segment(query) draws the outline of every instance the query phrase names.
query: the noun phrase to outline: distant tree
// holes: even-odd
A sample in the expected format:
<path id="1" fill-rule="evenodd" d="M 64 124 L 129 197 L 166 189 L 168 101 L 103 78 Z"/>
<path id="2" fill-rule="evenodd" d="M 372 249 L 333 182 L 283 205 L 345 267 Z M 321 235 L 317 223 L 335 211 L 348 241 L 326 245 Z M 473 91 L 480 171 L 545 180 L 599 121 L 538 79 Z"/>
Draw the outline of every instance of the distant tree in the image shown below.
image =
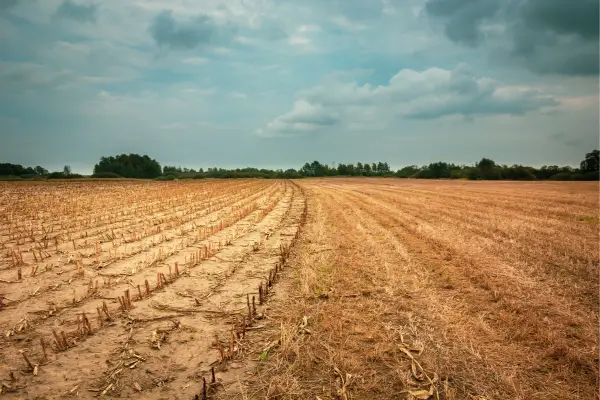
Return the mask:
<path id="1" fill-rule="evenodd" d="M 312 163 L 305 163 L 303 167 L 299 171 L 302 176 L 313 177 L 322 177 L 331 174 L 330 169 L 327 165 L 324 165 L 317 161 L 313 161 Z"/>
<path id="2" fill-rule="evenodd" d="M 496 163 L 492 160 L 487 158 L 482 158 L 476 165 L 476 167 L 482 171 L 488 171 L 496 167 Z"/>
<path id="3" fill-rule="evenodd" d="M 350 175 L 349 170 L 346 164 L 340 163 L 337 167 L 337 175 Z"/>
<path id="4" fill-rule="evenodd" d="M 395 176 L 401 178 L 407 178 L 411 177 L 416 174 L 419 170 L 419 167 L 415 165 L 410 165 L 412 166 L 406 166 L 399 170 L 395 173 Z"/>
<path id="5" fill-rule="evenodd" d="M 313 172 L 313 176 L 318 177 L 322 177 L 326 175 L 327 170 L 327 166 L 324 165 L 317 161 L 313 161 L 311 164 L 311 168 Z"/>
<path id="6" fill-rule="evenodd" d="M 535 180 L 536 177 L 531 170 L 527 167 L 520 165 L 512 165 L 514 166 L 502 168 L 502 178 L 512 180 Z"/>
<path id="7" fill-rule="evenodd" d="M 304 176 L 310 177 L 315 175 L 312 169 L 310 164 L 307 161 L 300 170 L 300 173 Z"/>
<path id="8" fill-rule="evenodd" d="M 437 163 L 432 163 L 427 167 L 426 171 L 428 171 L 428 178 L 440 179 L 441 178 L 450 178 L 450 165 L 444 162 L 435 162 Z"/>
<path id="9" fill-rule="evenodd" d="M 381 176 L 382 175 L 386 175 L 391 173 L 390 167 L 389 166 L 387 162 L 379 162 L 378 165 L 378 170 Z"/>
<path id="10" fill-rule="evenodd" d="M 148 179 L 155 178 L 161 175 L 162 171 L 160 164 L 156 160 L 152 159 L 146 155 L 142 156 L 135 154 L 120 154 L 122 155 L 107 157 L 101 157 L 100 162 L 94 166 L 94 172 L 95 175 L 105 172 L 111 172 L 126 178 L 139 178 Z"/>
<path id="11" fill-rule="evenodd" d="M 550 177 L 549 180 L 564 181 L 569 181 L 573 180 L 573 173 L 564 172 L 560 172 Z"/>
<path id="12" fill-rule="evenodd" d="M 63 172 L 64 176 L 70 176 L 72 173 L 71 167 L 69 165 L 65 165 L 63 168 Z"/>
<path id="13" fill-rule="evenodd" d="M 94 174 L 93 177 L 95 178 L 122 178 L 122 177 L 115 173 L 111 172 L 101 172 L 97 174 Z"/>
<path id="14" fill-rule="evenodd" d="M 466 168 L 465 169 L 465 176 L 470 180 L 474 180 L 483 179 L 482 176 L 481 171 L 476 167 L 468 167 Z"/>
<path id="15" fill-rule="evenodd" d="M 357 175 L 357 169 L 354 164 L 347 164 L 346 166 L 348 174 L 352 176 Z"/>
<path id="16" fill-rule="evenodd" d="M 561 172 L 561 168 L 555 165 L 547 166 L 545 165 L 540 168 L 535 170 L 535 175 L 536 179 L 548 179 L 553 176 Z"/>
<path id="17" fill-rule="evenodd" d="M 591 152 L 586 154 L 585 158 L 580 164 L 580 168 L 582 172 L 594 172 L 599 171 L 600 165 L 600 150 L 594 150 Z"/>
<path id="18" fill-rule="evenodd" d="M 7 175 L 21 176 L 27 174 L 28 172 L 26 168 L 19 164 L 4 163 L 0 163 L 0 176 L 9 176 Z"/>
<path id="19" fill-rule="evenodd" d="M 168 175 L 170 174 L 175 175 L 179 172 L 177 167 L 173 166 L 169 166 L 165 165 L 162 170 L 162 174 L 164 175 Z"/>
<path id="20" fill-rule="evenodd" d="M 450 179 L 463 179 L 467 177 L 466 174 L 465 168 L 461 166 L 456 166 L 450 169 Z"/>
<path id="21" fill-rule="evenodd" d="M 49 171 L 46 169 L 40 166 L 36 166 L 34 169 L 35 173 L 40 176 L 44 176 L 48 175 Z"/>
<path id="22" fill-rule="evenodd" d="M 371 176 L 372 174 L 372 170 L 370 165 L 368 164 L 370 163 L 364 163 L 363 166 L 363 175 L 367 176 Z"/>
<path id="23" fill-rule="evenodd" d="M 492 180 L 500 179 L 501 177 L 500 171 L 496 164 L 493 160 L 486 158 L 482 158 L 476 165 L 476 167 L 479 171 L 479 175 L 481 179 Z"/>

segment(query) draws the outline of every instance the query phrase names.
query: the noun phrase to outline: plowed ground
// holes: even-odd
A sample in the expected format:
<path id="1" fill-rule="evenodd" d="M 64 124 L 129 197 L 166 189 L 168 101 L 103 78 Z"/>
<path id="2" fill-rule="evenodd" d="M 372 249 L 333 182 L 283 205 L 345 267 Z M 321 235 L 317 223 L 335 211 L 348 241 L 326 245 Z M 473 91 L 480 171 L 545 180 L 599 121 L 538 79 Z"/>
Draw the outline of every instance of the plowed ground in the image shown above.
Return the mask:
<path id="1" fill-rule="evenodd" d="M 598 399 L 599 227 L 598 183 L 540 183 L 420 181 L 388 179 L 313 179 L 298 181 L 267 181 L 10 183 L 0 187 L 0 293 L 4 301 L 0 311 L 0 377 L 6 398 L 109 397 L 163 399 L 201 398 L 206 378 L 206 398 L 342 399 Z"/>

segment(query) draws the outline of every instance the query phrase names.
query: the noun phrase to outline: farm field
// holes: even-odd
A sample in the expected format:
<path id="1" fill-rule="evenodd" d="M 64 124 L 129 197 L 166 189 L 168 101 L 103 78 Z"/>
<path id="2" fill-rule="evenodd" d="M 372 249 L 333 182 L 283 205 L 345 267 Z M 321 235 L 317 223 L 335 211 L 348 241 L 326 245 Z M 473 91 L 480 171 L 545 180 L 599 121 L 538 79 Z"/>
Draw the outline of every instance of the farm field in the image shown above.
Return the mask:
<path id="1" fill-rule="evenodd" d="M 239 349 L 238 343 L 253 326 L 254 316 L 247 316 L 247 293 L 254 296 L 256 318 L 261 310 L 260 299 L 254 295 L 284 257 L 301 224 L 305 210 L 305 199 L 298 186 L 288 181 L 235 181 L 158 183 L 136 181 L 4 184 L 0 190 L 0 294 L 4 297 L 0 314 L 0 372 L 4 394 L 21 398 L 94 397 L 129 397 L 140 391 L 143 398 L 190 398 L 199 393 L 198 382 L 203 374 L 209 378 L 213 369 L 221 360 L 234 357 Z"/>
<path id="2" fill-rule="evenodd" d="M 190 399 L 201 394 L 205 378 L 207 398 L 340 399 L 598 399 L 599 227 L 598 182 L 485 182 L 336 178 L 298 180 L 218 180 L 166 182 L 120 181 L 0 183 L 0 352 L 0 377 L 6 398 L 121 397 Z"/>
<path id="3" fill-rule="evenodd" d="M 598 399 L 598 227 L 598 183 L 424 181 L 385 179 L 325 179 L 300 181 L 308 200 L 308 222 L 289 262 L 294 266 L 287 294 L 270 302 L 268 313 L 275 323 L 263 343 L 279 337 L 282 345 L 253 371 L 246 392 L 247 398 L 436 399 Z"/>

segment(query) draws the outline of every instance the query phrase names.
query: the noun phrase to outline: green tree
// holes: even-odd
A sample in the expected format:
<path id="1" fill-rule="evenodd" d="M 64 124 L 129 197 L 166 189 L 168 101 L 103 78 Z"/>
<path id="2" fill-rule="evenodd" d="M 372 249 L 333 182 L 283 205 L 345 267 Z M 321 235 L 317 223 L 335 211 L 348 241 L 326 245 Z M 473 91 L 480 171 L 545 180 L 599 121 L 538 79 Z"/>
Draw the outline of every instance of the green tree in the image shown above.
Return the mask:
<path id="1" fill-rule="evenodd" d="M 506 167 L 502 169 L 502 178 L 512 180 L 535 180 L 536 177 L 531 170 L 527 167 L 520 165 L 514 165 L 510 167 Z"/>
<path id="2" fill-rule="evenodd" d="M 311 167 L 313 172 L 313 176 L 318 177 L 324 177 L 326 174 L 327 170 L 327 166 L 322 164 L 321 163 L 317 161 L 313 161 L 313 163 L 311 163 Z"/>
<path id="3" fill-rule="evenodd" d="M 371 165 L 370 167 L 369 163 L 364 163 L 363 166 L 363 175 L 367 176 L 371 176 L 372 174 Z"/>
<path id="4" fill-rule="evenodd" d="M 337 168 L 337 174 L 340 175 L 350 175 L 347 165 L 340 163 Z"/>
<path id="5" fill-rule="evenodd" d="M 501 177 L 500 171 L 496 164 L 493 160 L 487 158 L 483 158 L 476 164 L 476 168 L 480 171 L 479 172 L 481 179 L 491 180 L 500 179 Z"/>
<path id="6" fill-rule="evenodd" d="M 594 150 L 591 152 L 586 154 L 585 158 L 580 164 L 580 168 L 582 172 L 594 172 L 599 171 L 600 161 L 600 154 L 599 150 Z"/>
<path id="7" fill-rule="evenodd" d="M 432 163 L 427 167 L 428 175 L 427 177 L 436 179 L 445 178 L 450 178 L 450 165 L 444 162 L 435 162 L 437 163 Z"/>
<path id="8" fill-rule="evenodd" d="M 43 176 L 48 175 L 49 171 L 46 169 L 40 166 L 36 166 L 34 169 L 35 173 L 40 176 Z"/>
<path id="9" fill-rule="evenodd" d="M 309 176 L 314 176 L 314 172 L 311 167 L 311 166 L 307 161 L 300 170 L 300 173 L 304 176 L 311 177 Z"/>
<path id="10" fill-rule="evenodd" d="M 121 154 L 121 155 L 106 157 L 101 157 L 100 162 L 94 166 L 94 175 L 109 172 L 128 178 L 141 178 L 148 179 L 155 178 L 161 175 L 162 171 L 160 164 L 156 160 L 152 159 L 146 155 L 142 156 L 135 154 Z"/>
<path id="11" fill-rule="evenodd" d="M 411 165 L 402 168 L 398 170 L 395 174 L 396 177 L 403 178 L 407 178 L 411 177 L 416 174 L 419 170 L 419 167 L 416 165 Z"/>

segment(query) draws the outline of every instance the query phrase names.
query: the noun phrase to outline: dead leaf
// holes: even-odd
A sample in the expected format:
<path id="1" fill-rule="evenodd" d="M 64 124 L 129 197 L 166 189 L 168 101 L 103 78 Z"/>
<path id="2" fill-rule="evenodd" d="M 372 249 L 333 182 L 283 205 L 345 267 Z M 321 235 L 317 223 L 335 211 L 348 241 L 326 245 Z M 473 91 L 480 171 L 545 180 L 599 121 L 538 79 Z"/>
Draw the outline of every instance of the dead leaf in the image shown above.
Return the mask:
<path id="1" fill-rule="evenodd" d="M 420 370 L 419 366 L 415 361 L 413 358 L 411 361 L 411 368 L 413 376 L 413 377 L 419 381 L 421 381 L 425 380 L 425 378 L 422 372 L 422 370 Z"/>
<path id="2" fill-rule="evenodd" d="M 418 390 L 416 391 L 409 391 L 410 394 L 415 398 L 421 400 L 426 400 L 430 398 L 429 392 L 425 390 Z"/>
<path id="3" fill-rule="evenodd" d="M 300 325 L 300 329 L 301 329 L 305 328 L 308 324 L 308 318 L 307 316 L 303 316 L 302 321 Z"/>
<path id="4" fill-rule="evenodd" d="M 422 351 L 423 353 L 424 347 L 422 346 L 416 346 L 408 345 L 404 343 L 403 343 L 399 345 L 398 344 L 399 349 L 406 354 L 412 359 L 414 357 L 412 353 L 417 353 L 417 355 L 421 355 Z"/>
<path id="5" fill-rule="evenodd" d="M 311 334 L 311 332 L 310 330 L 306 328 L 308 324 L 308 318 L 307 316 L 303 316 L 302 321 L 299 326 L 299 330 L 298 328 L 299 333 L 304 333 Z"/>
<path id="6" fill-rule="evenodd" d="M 342 386 L 337 391 L 338 397 L 339 395 L 341 399 L 346 400 L 348 399 L 348 395 L 346 391 L 347 387 L 350 385 L 350 381 L 352 377 L 352 375 L 348 373 L 344 374 L 336 367 L 334 367 L 335 372 L 338 374 L 340 382 L 340 386 Z"/>
<path id="7" fill-rule="evenodd" d="M 409 389 L 409 393 L 415 398 L 419 400 L 426 400 L 430 398 L 433 394 L 434 392 L 434 388 L 432 385 L 429 390 L 423 390 L 410 391 Z"/>
<path id="8" fill-rule="evenodd" d="M 399 350 L 406 354 L 410 359 L 414 359 L 414 357 L 410 351 L 405 347 L 401 345 L 399 345 Z"/>

